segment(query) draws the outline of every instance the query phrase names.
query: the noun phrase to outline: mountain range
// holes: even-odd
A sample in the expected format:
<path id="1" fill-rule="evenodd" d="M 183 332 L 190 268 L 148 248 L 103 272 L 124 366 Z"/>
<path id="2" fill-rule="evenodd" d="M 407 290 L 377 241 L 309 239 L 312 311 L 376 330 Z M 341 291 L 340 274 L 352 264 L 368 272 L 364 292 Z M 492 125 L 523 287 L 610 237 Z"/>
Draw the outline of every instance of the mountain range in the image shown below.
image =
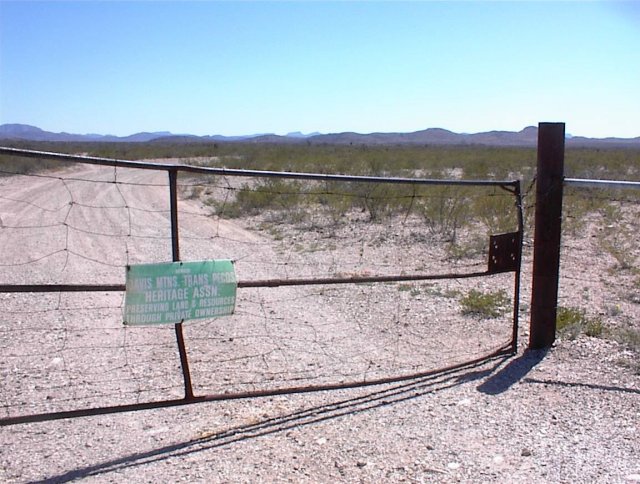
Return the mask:
<path id="1" fill-rule="evenodd" d="M 493 131 L 470 134 L 458 133 L 439 128 L 433 128 L 407 133 L 375 133 L 363 134 L 352 132 L 346 132 L 330 134 L 293 132 L 283 136 L 274 134 L 261 134 L 238 136 L 173 134 L 167 131 L 155 132 L 142 132 L 122 137 L 112 135 L 56 133 L 43 130 L 37 127 L 23 124 L 2 124 L 0 128 L 0 140 L 10 140 L 72 142 L 174 142 L 178 143 L 201 142 L 228 142 L 283 143 L 344 144 L 371 145 L 421 144 L 428 145 L 474 145 L 497 146 L 535 146 L 537 142 L 537 127 L 529 126 L 518 132 L 504 131 Z M 640 147 L 640 137 L 632 138 L 590 138 L 575 136 L 567 136 L 566 145 L 571 146 L 600 147 Z"/>

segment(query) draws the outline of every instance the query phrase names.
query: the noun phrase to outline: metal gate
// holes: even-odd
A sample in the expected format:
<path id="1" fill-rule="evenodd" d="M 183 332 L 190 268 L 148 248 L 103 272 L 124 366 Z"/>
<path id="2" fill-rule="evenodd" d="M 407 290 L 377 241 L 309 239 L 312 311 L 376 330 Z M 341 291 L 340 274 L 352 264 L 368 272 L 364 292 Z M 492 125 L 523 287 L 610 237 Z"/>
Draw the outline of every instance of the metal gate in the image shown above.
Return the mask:
<path id="1" fill-rule="evenodd" d="M 287 251 L 285 262 L 278 262 L 277 277 L 261 277 L 260 271 L 246 270 L 255 275 L 238 280 L 238 291 L 248 294 L 243 311 L 233 317 L 240 321 L 244 314 L 257 318 L 262 333 L 227 333 L 228 329 L 215 327 L 215 338 L 207 326 L 194 329 L 192 346 L 181 322 L 173 327 L 181 371 L 183 395 L 171 398 L 144 388 L 144 376 L 138 375 L 129 355 L 125 355 L 126 374 L 135 379 L 138 392 L 131 402 L 103 405 L 99 396 L 87 398 L 85 406 L 75 408 L 82 398 L 62 398 L 68 408 L 51 407 L 46 400 L 58 401 L 45 393 L 45 402 L 32 408 L 29 394 L 5 401 L 2 425 L 165 407 L 202 402 L 375 385 L 417 378 L 516 351 L 517 342 L 523 221 L 519 181 L 404 178 L 243 170 L 201 166 L 138 162 L 4 148 L 0 148 L 0 154 L 114 168 L 112 178 L 105 180 L 80 180 L 84 183 L 108 183 L 123 200 L 121 208 L 103 204 L 101 210 L 123 209 L 129 237 L 135 224 L 131 213 L 141 209 L 130 204 L 120 183 L 141 187 L 146 183 L 121 182 L 118 170 L 149 170 L 168 173 L 168 214 L 172 261 L 181 261 L 181 240 L 201 240 L 205 244 L 214 239 L 181 234 L 183 218 L 201 216 L 178 211 L 180 189 L 219 185 L 219 189 L 235 194 L 256 191 L 266 179 L 278 181 L 268 196 L 281 197 L 300 196 L 299 188 L 305 183 L 304 195 L 314 202 L 294 211 L 288 205 L 283 209 L 288 217 L 301 217 L 356 196 L 368 208 L 370 220 L 374 220 L 374 203 L 385 202 L 375 210 L 389 210 L 390 199 L 402 204 L 398 225 L 407 253 L 389 253 L 387 245 L 393 234 L 384 230 L 394 222 L 360 223 L 362 246 L 353 248 L 345 236 L 354 230 L 347 222 L 362 218 L 356 210 L 344 209 L 336 216 L 347 219 L 317 227 L 327 214 L 300 223 L 303 228 L 293 239 L 303 239 L 312 231 L 323 234 L 322 247 L 313 242 L 296 249 L 281 219 L 270 220 L 268 230 L 284 232 L 273 235 Z M 451 208 L 446 198 L 453 190 L 488 190 L 488 197 L 508 198 L 513 209 L 515 231 L 490 235 L 487 250 L 468 263 L 452 262 L 443 270 L 431 270 L 439 265 L 414 258 L 405 266 L 403 262 L 412 256 L 411 245 L 430 246 L 422 226 L 437 216 L 430 212 L 417 217 L 414 212 L 419 204 L 423 211 L 432 210 L 433 200 L 437 200 L 440 215 Z M 486 329 L 482 348 L 451 364 L 436 354 L 436 362 L 426 366 L 413 358 L 426 354 L 419 346 L 431 339 L 423 329 L 438 318 L 438 305 L 456 307 L 464 289 L 468 296 L 482 294 L 474 289 L 481 277 L 505 285 L 510 278 L 512 295 L 508 338 L 495 344 L 496 334 L 490 323 L 462 317 L 458 332 L 473 339 L 476 333 Z M 66 307 L 61 295 L 124 293 L 124 283 L 58 281 L 54 283 L 20 283 L 1 281 L 0 290 L 10 314 L 19 314 L 24 303 L 10 298 L 40 294 L 53 297 L 50 308 Z M 248 362 L 242 369 L 249 376 L 234 386 L 212 385 L 213 391 L 194 390 L 193 371 L 199 367 L 213 369 L 224 385 L 229 379 L 224 375 L 234 358 Z M 286 299 L 292 301 L 289 319 L 279 318 L 263 291 L 287 290 Z M 316 253 L 328 254 L 337 243 L 357 260 L 357 264 L 338 258 L 330 259 L 332 268 L 322 268 L 323 262 L 312 262 Z M 70 210 L 59 224 L 66 237 L 63 254 L 67 259 L 75 254 L 70 248 Z M 315 351 L 330 360 L 344 357 L 344 361 L 322 370 L 310 356 Z M 54 175 L 71 195 L 69 206 L 92 208 L 91 203 L 74 201 L 69 179 Z M 214 363 L 211 359 L 211 346 L 198 347 L 200 339 L 216 343 L 222 357 Z M 126 353 L 129 344 L 126 339 L 142 338 L 139 333 L 124 332 L 117 350 Z M 247 357 L 240 340 L 260 344 L 262 349 Z M 53 358 L 57 365 L 65 365 L 66 375 L 84 371 L 57 357 Z M 2 331 L 5 347 L 16 330 L 8 320 Z M 179 184 L 179 176 L 208 177 L 204 182 Z M 342 315 L 334 318 L 315 313 L 338 307 Z M 391 301 L 390 310 L 375 311 L 375 306 L 382 300 Z M 272 335 L 268 326 L 277 321 L 282 334 Z M 5 380 L 5 396 L 21 391 L 9 388 L 11 378 Z M 356 334 L 363 339 L 353 347 L 345 343 Z M 377 360 L 356 347 L 369 345 Z M 232 206 L 226 196 L 216 202 L 218 207 Z M 286 378 L 279 377 L 287 365 L 295 367 Z M 258 263 L 270 264 L 269 256 L 255 256 Z M 129 244 L 125 239 L 126 265 L 130 262 Z M 452 320 L 443 320 L 438 327 L 439 334 Z M 391 259 L 385 265 L 367 257 Z M 414 325 L 416 314 L 424 318 L 421 326 Z M 66 391 L 64 383 L 57 385 L 57 395 Z M 300 338 L 295 329 L 315 336 Z M 458 198 L 456 204 L 468 203 L 472 198 Z M 392 186 L 400 188 L 394 192 L 378 188 Z M 306 356 L 294 359 L 294 348 Z M 434 349 L 448 344 L 434 341 Z M 39 334 L 46 337 L 46 328 L 38 328 Z M 435 195 L 427 195 L 427 190 L 441 190 Z M 365 322 L 377 327 L 375 335 Z M 117 388 L 118 378 L 107 382 Z M 442 254 L 434 243 L 433 254 Z M 196 364 L 192 361 L 192 351 L 197 353 Z M 406 348 L 415 349 L 415 355 L 409 355 Z M 457 286 L 438 286 L 449 281 Z M 145 392 L 152 397 L 140 402 Z M 10 224 L 3 224 L 3 230 L 11 230 Z M 135 235 L 152 239 L 157 235 Z M 12 361 L 21 362 L 19 353 Z M 242 185 L 238 180 L 253 180 Z M 306 321 L 313 314 L 314 322 Z M 15 267 L 20 263 L 2 265 Z"/>

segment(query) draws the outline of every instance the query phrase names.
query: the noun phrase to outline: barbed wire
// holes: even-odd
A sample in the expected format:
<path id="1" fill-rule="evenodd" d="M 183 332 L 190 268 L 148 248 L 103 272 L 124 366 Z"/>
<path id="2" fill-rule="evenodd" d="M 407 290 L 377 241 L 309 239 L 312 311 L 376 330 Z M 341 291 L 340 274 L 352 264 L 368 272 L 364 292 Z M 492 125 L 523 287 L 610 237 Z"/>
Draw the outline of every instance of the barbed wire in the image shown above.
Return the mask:
<path id="1" fill-rule="evenodd" d="M 113 180 L 111 181 L 99 180 L 70 176 L 53 175 L 42 173 L 32 173 L 34 172 L 25 173 L 18 171 L 12 171 L 0 170 L 0 174 L 8 176 L 15 176 L 60 180 L 83 182 L 102 185 L 106 183 L 110 183 L 138 187 L 167 187 L 169 183 L 146 183 L 126 181 L 119 181 Z M 133 168 L 128 170 L 134 170 Z"/>
<path id="2" fill-rule="evenodd" d="M 572 187 L 564 193 L 563 216 L 563 232 L 560 250 L 559 306 L 577 311 L 582 311 L 592 318 L 596 318 L 598 331 L 610 338 L 617 339 L 616 334 L 640 334 L 640 239 L 638 235 L 640 227 L 640 196 L 620 196 L 620 192 L 608 189 L 588 189 Z"/>

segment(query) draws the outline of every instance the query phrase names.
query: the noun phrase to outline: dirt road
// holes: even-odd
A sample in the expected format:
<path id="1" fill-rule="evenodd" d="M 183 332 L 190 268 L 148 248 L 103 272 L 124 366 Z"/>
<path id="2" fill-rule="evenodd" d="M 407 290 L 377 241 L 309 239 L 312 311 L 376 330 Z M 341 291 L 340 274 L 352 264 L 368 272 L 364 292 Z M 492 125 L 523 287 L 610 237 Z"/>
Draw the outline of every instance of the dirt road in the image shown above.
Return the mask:
<path id="1" fill-rule="evenodd" d="M 168 482 L 640 482 L 640 378 L 616 363 L 621 347 L 605 339 L 582 338 L 561 342 L 547 354 L 522 352 L 513 359 L 499 359 L 459 371 L 377 387 L 212 403 L 165 409 L 0 427 L 0 480 L 7 482 Z M 330 290 L 254 290 L 243 293 L 235 318 L 185 326 L 197 391 L 245 390 L 264 385 L 343 378 L 410 369 L 414 365 L 445 363 L 464 335 L 479 329 L 479 322 L 458 317 L 440 317 L 436 309 L 455 309 L 452 302 L 431 287 L 415 294 L 395 288 L 360 287 L 347 293 Z M 182 397 L 182 384 L 173 331 L 166 328 L 123 328 L 121 293 L 2 295 L 1 416 L 83 407 Z M 4 283 L 123 283 L 126 264 L 171 260 L 166 174 L 85 166 L 68 169 L 42 177 L 0 178 L 0 280 Z M 331 255 L 330 263 L 352 258 L 354 241 L 331 240 L 331 251 L 300 249 L 243 225 L 210 217 L 206 208 L 194 201 L 180 201 L 181 255 L 185 260 L 234 258 L 239 280 L 286 275 L 305 270 L 302 263 Z M 488 322 L 479 344 L 504 330 L 504 325 Z M 367 248 L 374 257 L 403 257 L 380 248 Z"/>

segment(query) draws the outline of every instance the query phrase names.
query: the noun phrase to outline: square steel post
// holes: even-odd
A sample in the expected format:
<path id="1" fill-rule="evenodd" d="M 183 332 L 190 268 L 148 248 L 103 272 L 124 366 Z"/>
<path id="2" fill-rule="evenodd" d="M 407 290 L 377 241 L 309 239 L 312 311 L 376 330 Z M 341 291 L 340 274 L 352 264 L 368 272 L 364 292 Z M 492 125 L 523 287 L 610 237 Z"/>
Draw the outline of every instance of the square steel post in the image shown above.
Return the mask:
<path id="1" fill-rule="evenodd" d="M 529 347 L 534 350 L 549 347 L 555 342 L 559 276 L 561 228 L 564 169 L 565 123 L 539 123 L 538 134 L 537 167 L 533 270 L 533 281 L 531 307 L 530 336 Z"/>

